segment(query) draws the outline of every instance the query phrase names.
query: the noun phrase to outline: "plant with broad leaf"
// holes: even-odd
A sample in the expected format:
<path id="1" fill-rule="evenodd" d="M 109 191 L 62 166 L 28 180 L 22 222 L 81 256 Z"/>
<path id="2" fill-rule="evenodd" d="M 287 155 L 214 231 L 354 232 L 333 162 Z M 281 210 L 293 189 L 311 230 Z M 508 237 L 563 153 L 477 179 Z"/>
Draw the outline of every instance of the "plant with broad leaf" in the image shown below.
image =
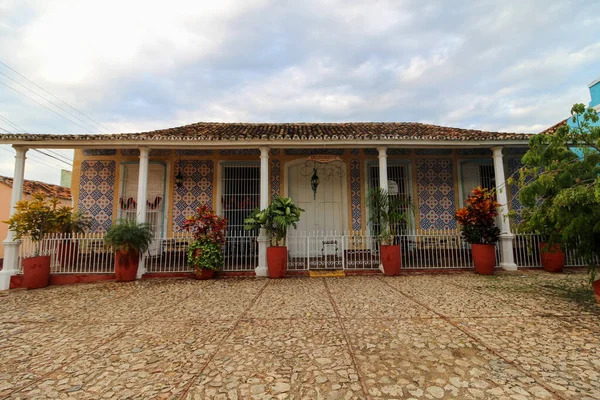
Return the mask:
<path id="1" fill-rule="evenodd" d="M 83 233 L 91 224 L 91 218 L 81 211 L 74 211 L 72 207 L 68 206 L 63 206 L 56 209 L 56 228 L 57 232 L 65 234 L 74 234 Z"/>
<path id="2" fill-rule="evenodd" d="M 522 213 L 523 221 L 518 229 L 522 232 L 539 233 L 548 243 L 560 245 L 574 250 L 589 265 L 591 281 L 595 280 L 596 270 L 596 263 L 600 256 L 600 121 L 597 111 L 582 104 L 575 104 L 572 108 L 570 122 L 560 126 L 553 134 L 541 134 L 532 136 L 529 142 L 529 149 L 522 159 L 524 165 L 519 172 L 518 184 L 520 188 L 519 199 L 525 208 Z"/>
<path id="3" fill-rule="evenodd" d="M 25 237 L 29 237 L 34 244 L 34 256 L 39 256 L 42 242 L 48 235 L 57 232 L 57 228 L 59 203 L 59 199 L 55 198 L 50 198 L 40 193 L 36 193 L 29 199 L 17 201 L 14 214 L 6 221 L 4 221 L 15 234 L 15 240 L 19 240 Z"/>
<path id="4" fill-rule="evenodd" d="M 401 227 L 405 226 L 410 222 L 409 217 L 409 213 L 413 207 L 409 197 L 402 195 L 390 195 L 387 190 L 380 187 L 374 187 L 368 191 L 366 200 L 370 213 L 370 217 L 369 221 L 380 241 L 384 245 L 392 244 L 395 236 L 399 234 Z"/>
<path id="5" fill-rule="evenodd" d="M 285 242 L 288 230 L 290 226 L 297 228 L 297 223 L 299 222 L 301 213 L 306 211 L 299 207 L 288 197 L 277 196 L 272 201 L 270 205 L 264 210 L 256 209 L 245 220 L 245 230 L 265 229 L 269 238 L 270 243 L 273 247 L 281 244 L 285 246 Z"/>
<path id="6" fill-rule="evenodd" d="M 208 269 L 217 270 L 223 266 L 223 259 L 222 248 L 226 241 L 226 235 L 227 219 L 218 215 L 207 205 L 203 205 L 198 207 L 195 214 L 187 219 L 184 223 L 184 229 L 191 233 L 195 241 L 188 247 L 187 256 L 188 265 L 196 270 Z"/>
<path id="7" fill-rule="evenodd" d="M 473 190 L 471 194 L 466 201 L 466 207 L 459 209 L 456 213 L 456 220 L 460 225 L 460 229 L 463 237 L 469 244 L 496 244 L 499 238 L 500 231 L 496 224 L 496 218 L 498 214 L 498 207 L 501 205 L 496 201 L 495 194 L 495 190 L 486 189 L 479 186 Z"/>

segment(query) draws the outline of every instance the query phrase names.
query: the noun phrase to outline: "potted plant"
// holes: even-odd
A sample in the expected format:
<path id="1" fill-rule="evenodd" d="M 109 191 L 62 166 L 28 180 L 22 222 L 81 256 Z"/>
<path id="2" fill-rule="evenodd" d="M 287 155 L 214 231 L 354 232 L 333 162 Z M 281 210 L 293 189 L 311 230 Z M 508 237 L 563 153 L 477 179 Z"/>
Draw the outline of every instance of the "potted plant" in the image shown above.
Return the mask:
<path id="1" fill-rule="evenodd" d="M 495 223 L 495 219 L 498 214 L 498 208 L 500 205 L 495 199 L 495 194 L 494 190 L 485 189 L 480 186 L 474 189 L 469 197 L 466 201 L 466 206 L 456 212 L 456 219 L 459 224 L 463 238 L 471 245 L 473 260 L 476 272 L 480 274 L 487 275 L 493 274 L 496 265 L 495 254 L 495 245 L 499 238 L 500 231 Z"/>
<path id="2" fill-rule="evenodd" d="M 255 209 L 245 221 L 245 230 L 265 229 L 269 240 L 269 246 L 267 249 L 267 265 L 270 278 L 284 278 L 287 267 L 287 249 L 285 242 L 288 230 L 291 225 L 296 229 L 301 213 L 305 211 L 300 208 L 288 197 L 277 196 L 273 199 L 271 204 L 264 210 Z"/>
<path id="3" fill-rule="evenodd" d="M 402 263 L 401 249 L 399 244 L 394 244 L 394 237 L 399 234 L 400 227 L 409 223 L 408 212 L 412 207 L 409 197 L 401 195 L 390 195 L 385 189 L 378 187 L 374 187 L 367 192 L 367 203 L 370 213 L 370 221 L 374 232 L 378 238 L 380 246 L 380 251 L 384 274 L 389 276 L 400 275 Z"/>
<path id="4" fill-rule="evenodd" d="M 34 194 L 30 200 L 22 200 L 18 202 L 15 207 L 15 213 L 5 223 L 9 224 L 9 229 L 15 233 L 15 240 L 19 240 L 28 236 L 33 243 L 33 256 L 24 258 L 22 262 L 23 274 L 23 283 L 26 288 L 33 289 L 45 287 L 49 284 L 51 256 L 43 254 L 43 241 L 47 238 L 49 234 L 56 232 L 56 222 L 58 199 L 53 198 L 49 198 L 42 194 Z"/>
<path id="5" fill-rule="evenodd" d="M 153 233 L 151 225 L 146 223 L 139 223 L 134 220 L 123 219 L 118 221 L 107 230 L 104 240 L 105 245 L 111 247 L 116 251 L 115 268 L 116 281 L 132 281 L 136 279 L 139 261 L 140 253 L 147 250 L 153 238 Z"/>
<path id="6" fill-rule="evenodd" d="M 68 206 L 62 206 L 57 209 L 56 218 L 56 231 L 60 234 L 57 247 L 57 261 L 61 267 L 71 266 L 77 260 L 79 253 L 79 242 L 72 236 L 83 233 L 91 224 L 91 220 L 81 211 L 74 211 L 72 207 Z"/>
<path id="7" fill-rule="evenodd" d="M 225 231 L 227 224 L 227 220 L 215 214 L 210 207 L 206 205 L 198 207 L 194 216 L 188 217 L 184 224 L 184 228 L 193 235 L 194 241 L 188 248 L 187 253 L 187 259 L 188 265 L 193 269 L 197 279 L 211 279 L 215 271 L 222 267 L 224 263 L 222 248 L 226 241 Z"/>

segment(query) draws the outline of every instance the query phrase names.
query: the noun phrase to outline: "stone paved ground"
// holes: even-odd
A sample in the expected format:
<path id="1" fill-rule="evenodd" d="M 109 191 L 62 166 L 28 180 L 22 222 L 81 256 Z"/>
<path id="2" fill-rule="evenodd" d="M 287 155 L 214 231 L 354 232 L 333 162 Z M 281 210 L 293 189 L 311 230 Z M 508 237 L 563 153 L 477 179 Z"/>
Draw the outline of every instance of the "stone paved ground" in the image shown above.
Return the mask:
<path id="1" fill-rule="evenodd" d="M 391 277 L 373 276 L 340 278 L 238 279 L 199 281 L 180 279 L 60 286 L 34 291 L 16 290 L 0 294 L 0 398 L 29 399 L 65 398 L 222 399 L 435 399 L 600 399 L 600 308 L 594 304 L 583 273 L 552 275 L 535 270 L 484 277 L 469 273 Z"/>

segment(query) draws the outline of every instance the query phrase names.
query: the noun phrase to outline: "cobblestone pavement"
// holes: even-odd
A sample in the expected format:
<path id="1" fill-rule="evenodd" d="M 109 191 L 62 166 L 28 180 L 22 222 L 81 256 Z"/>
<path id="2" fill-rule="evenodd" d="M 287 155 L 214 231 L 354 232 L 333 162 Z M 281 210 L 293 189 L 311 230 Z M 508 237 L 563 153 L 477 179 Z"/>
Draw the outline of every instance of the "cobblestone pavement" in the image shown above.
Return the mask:
<path id="1" fill-rule="evenodd" d="M 33 291 L 17 290 L 0 293 L 0 398 L 23 399 L 73 398 L 212 399 L 524 399 L 600 399 L 600 307 L 595 305 L 584 272 L 553 275 L 538 271 L 521 271 L 485 277 L 469 273 L 411 275 L 396 277 L 371 276 L 338 278 L 238 279 L 199 281 L 182 279 L 148 280 L 122 284 L 114 282 L 52 287 Z"/>

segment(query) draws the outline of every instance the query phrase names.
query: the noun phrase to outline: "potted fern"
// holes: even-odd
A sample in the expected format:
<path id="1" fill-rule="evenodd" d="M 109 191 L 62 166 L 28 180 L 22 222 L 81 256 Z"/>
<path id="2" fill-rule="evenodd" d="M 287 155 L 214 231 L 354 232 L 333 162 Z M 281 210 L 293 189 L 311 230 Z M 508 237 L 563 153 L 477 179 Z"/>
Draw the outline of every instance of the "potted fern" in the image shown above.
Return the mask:
<path id="1" fill-rule="evenodd" d="M 496 265 L 495 254 L 495 245 L 499 238 L 500 231 L 495 223 L 495 219 L 498 214 L 498 208 L 500 205 L 495 199 L 495 194 L 494 190 L 485 189 L 480 186 L 471 191 L 473 192 L 466 201 L 465 207 L 457 211 L 456 215 L 456 219 L 459 224 L 463 238 L 471 245 L 472 256 L 475 269 L 478 274 L 489 275 L 493 274 Z"/>
<path id="2" fill-rule="evenodd" d="M 153 238 L 153 233 L 151 225 L 146 223 L 139 223 L 134 220 L 123 219 L 118 221 L 108 229 L 104 239 L 105 245 L 111 247 L 116 251 L 115 268 L 116 281 L 132 281 L 136 279 L 139 261 L 140 253 L 147 250 Z"/>
<path id="3" fill-rule="evenodd" d="M 188 218 L 184 224 L 184 229 L 193 234 L 194 242 L 188 247 L 187 254 L 187 259 L 188 265 L 193 269 L 197 279 L 211 279 L 215 271 L 223 267 L 224 261 L 222 249 L 226 241 L 225 231 L 227 224 L 227 220 L 214 213 L 208 205 L 203 205 L 197 208 L 195 215 Z"/>
<path id="4" fill-rule="evenodd" d="M 381 260 L 385 275 L 391 276 L 400 274 L 402 261 L 401 254 L 401 249 L 399 244 L 394 244 L 394 237 L 399 234 L 401 226 L 406 226 L 409 222 L 409 212 L 412 208 L 412 204 L 410 200 L 407 196 L 399 195 L 391 195 L 384 189 L 380 187 L 374 187 L 367 192 L 367 203 L 370 213 L 370 222 L 373 230 L 379 241 L 380 247 Z"/>
<path id="5" fill-rule="evenodd" d="M 300 208 L 288 197 L 277 196 L 273 199 L 271 204 L 264 210 L 255 209 L 245 221 L 245 230 L 265 229 L 269 239 L 269 246 L 267 249 L 267 265 L 270 278 L 284 278 L 287 267 L 287 254 L 286 240 L 287 232 L 290 226 L 297 227 L 301 213 L 305 211 Z"/>
<path id="6" fill-rule="evenodd" d="M 49 284 L 51 256 L 47 254 L 43 254 L 43 244 L 48 235 L 56 232 L 57 222 L 57 211 L 59 199 L 53 198 L 49 198 L 42 194 L 34 194 L 30 200 L 22 200 L 18 202 L 15 207 L 15 213 L 5 223 L 9 224 L 9 229 L 15 233 L 15 240 L 19 240 L 27 237 L 33 242 L 33 256 L 24 258 L 22 262 L 23 274 L 23 284 L 28 289 L 33 289 L 45 287 Z"/>

